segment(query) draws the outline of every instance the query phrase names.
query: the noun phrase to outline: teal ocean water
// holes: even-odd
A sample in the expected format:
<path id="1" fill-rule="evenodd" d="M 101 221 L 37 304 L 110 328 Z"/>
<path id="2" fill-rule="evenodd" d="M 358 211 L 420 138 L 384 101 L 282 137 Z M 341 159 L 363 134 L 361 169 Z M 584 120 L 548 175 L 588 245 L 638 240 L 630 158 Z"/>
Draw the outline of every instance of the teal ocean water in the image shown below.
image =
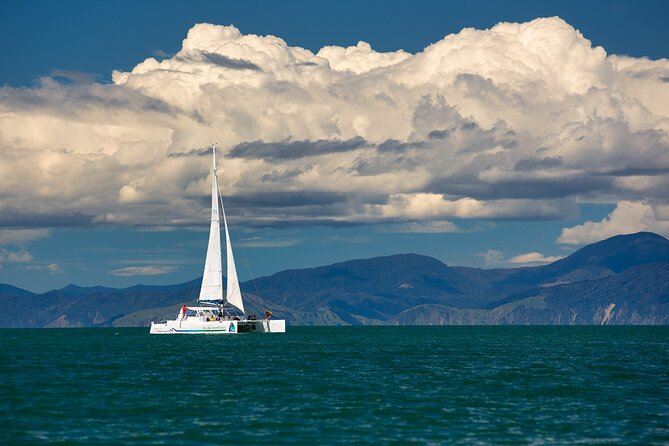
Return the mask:
<path id="1" fill-rule="evenodd" d="M 165 444 L 170 445 L 235 444 L 528 444 L 669 443 L 669 327 L 289 327 L 286 335 L 188 336 L 148 336 L 148 329 L 74 329 L 0 330 L 0 444 Z"/>

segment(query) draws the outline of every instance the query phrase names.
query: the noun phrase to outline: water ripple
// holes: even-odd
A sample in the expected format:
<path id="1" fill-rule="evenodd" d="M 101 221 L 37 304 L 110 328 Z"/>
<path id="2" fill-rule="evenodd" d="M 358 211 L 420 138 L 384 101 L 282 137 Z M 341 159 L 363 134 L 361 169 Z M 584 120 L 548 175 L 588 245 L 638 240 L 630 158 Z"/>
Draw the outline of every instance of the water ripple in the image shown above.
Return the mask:
<path id="1" fill-rule="evenodd" d="M 192 336 L 151 336 L 143 329 L 0 330 L 3 348 L 0 360 L 0 444 L 37 444 L 41 443 L 96 444 L 195 445 L 240 442 L 255 444 L 337 443 L 378 444 L 413 442 L 423 444 L 580 444 L 617 443 L 667 444 L 669 440 L 669 328 L 655 327 L 291 327 L 286 335 Z"/>

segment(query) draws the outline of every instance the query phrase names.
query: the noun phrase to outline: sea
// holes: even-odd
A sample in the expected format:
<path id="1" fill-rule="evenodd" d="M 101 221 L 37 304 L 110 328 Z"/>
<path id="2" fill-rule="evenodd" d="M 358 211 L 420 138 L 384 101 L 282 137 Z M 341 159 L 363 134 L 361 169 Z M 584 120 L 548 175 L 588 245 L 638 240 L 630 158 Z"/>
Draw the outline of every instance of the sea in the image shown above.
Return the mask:
<path id="1" fill-rule="evenodd" d="M 431 326 L 287 327 L 286 334 L 269 334 L 149 336 L 147 328 L 0 329 L 0 444 L 218 445 L 223 444 L 431 444 L 498 445 L 590 444 L 669 444 L 669 327 L 591 326 Z"/>

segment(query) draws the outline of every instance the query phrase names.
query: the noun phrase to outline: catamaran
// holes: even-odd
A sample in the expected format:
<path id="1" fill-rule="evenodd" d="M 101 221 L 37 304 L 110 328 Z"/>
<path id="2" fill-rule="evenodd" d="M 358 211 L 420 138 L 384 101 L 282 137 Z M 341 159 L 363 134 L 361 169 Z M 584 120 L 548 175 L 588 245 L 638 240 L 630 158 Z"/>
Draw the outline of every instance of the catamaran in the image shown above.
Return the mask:
<path id="1" fill-rule="evenodd" d="M 271 312 L 266 311 L 263 319 L 258 319 L 253 315 L 246 315 L 236 269 L 225 211 L 219 194 L 216 163 L 216 149 L 214 144 L 212 148 L 212 198 L 210 232 L 204 272 L 197 306 L 183 306 L 176 319 L 151 323 L 150 334 L 234 334 L 248 332 L 285 333 L 285 320 L 271 319 Z M 227 281 L 225 299 L 223 297 L 222 270 L 222 257 L 220 239 L 220 214 L 223 218 L 226 245 Z"/>

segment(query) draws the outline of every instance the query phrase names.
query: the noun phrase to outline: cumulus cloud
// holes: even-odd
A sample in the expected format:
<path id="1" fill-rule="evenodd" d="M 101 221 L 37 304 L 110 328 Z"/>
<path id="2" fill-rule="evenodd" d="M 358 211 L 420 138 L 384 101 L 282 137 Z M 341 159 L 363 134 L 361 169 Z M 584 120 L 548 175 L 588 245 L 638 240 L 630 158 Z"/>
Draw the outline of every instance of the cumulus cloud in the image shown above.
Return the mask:
<path id="1" fill-rule="evenodd" d="M 50 236 L 50 230 L 47 228 L 41 228 L 39 229 L 0 229 L 0 245 L 24 245 L 30 242 Z"/>
<path id="2" fill-rule="evenodd" d="M 553 219 L 575 211 L 572 203 L 562 200 L 555 200 L 535 201 L 522 199 L 494 200 L 487 201 L 470 198 L 451 199 L 441 194 L 427 193 L 418 193 L 416 194 L 394 194 L 390 196 L 388 202 L 380 205 L 368 205 L 365 214 L 368 218 L 387 219 L 397 219 L 406 218 L 418 220 L 438 220 L 454 217 L 463 219 L 482 218 L 489 218 L 512 219 L 519 215 L 533 219 Z"/>
<path id="3" fill-rule="evenodd" d="M 55 72 L 34 88 L 0 87 L 0 176 L 3 180 L 0 205 L 0 226 L 24 229 L 48 226 L 105 225 L 179 226 L 206 223 L 210 176 L 207 145 L 218 141 L 220 186 L 226 202 L 235 208 L 230 218 L 248 225 L 355 224 L 369 222 L 420 223 L 426 225 L 455 218 L 512 219 L 562 219 L 577 215 L 579 202 L 637 202 L 652 197 L 658 207 L 669 202 L 669 61 L 610 55 L 558 17 L 519 23 L 501 23 L 487 30 L 466 29 L 447 36 L 418 53 L 376 51 L 364 41 L 347 48 L 328 45 L 316 53 L 289 45 L 279 37 L 244 34 L 234 27 L 199 23 L 190 29 L 178 53 L 147 58 L 128 72 L 113 72 L 113 84 L 100 84 Z"/>
<path id="4" fill-rule="evenodd" d="M 530 253 L 521 254 L 513 257 L 509 259 L 509 263 L 516 264 L 541 264 L 550 263 L 554 262 L 563 258 L 563 256 L 545 256 L 538 252 L 528 252 Z"/>
<path id="5" fill-rule="evenodd" d="M 530 252 L 513 256 L 509 258 L 505 256 L 503 252 L 496 250 L 489 250 L 485 252 L 479 253 L 478 256 L 483 258 L 487 266 L 496 267 L 502 267 L 511 266 L 515 267 L 519 265 L 525 266 L 540 265 L 554 262 L 563 258 L 563 256 L 546 256 L 538 252 Z"/>
<path id="6" fill-rule="evenodd" d="M 501 251 L 495 250 L 488 250 L 485 252 L 477 254 L 484 259 L 486 265 L 491 266 L 498 266 L 504 263 L 504 255 Z"/>
<path id="7" fill-rule="evenodd" d="M 381 53 L 374 51 L 369 43 L 363 41 L 359 41 L 356 46 L 352 46 L 345 48 L 334 46 L 327 46 L 321 49 L 316 56 L 327 60 L 331 68 L 336 71 L 349 71 L 356 74 L 360 74 L 368 72 L 375 69 L 398 64 L 411 57 L 410 53 L 400 50 L 395 52 Z"/>
<path id="8" fill-rule="evenodd" d="M 60 274 L 63 272 L 59 264 L 55 263 L 51 263 L 46 266 L 46 269 L 52 274 Z"/>
<path id="9" fill-rule="evenodd" d="M 669 206 L 644 201 L 642 202 L 620 201 L 612 212 L 599 222 L 589 221 L 581 225 L 563 229 L 558 239 L 558 243 L 569 244 L 583 244 L 596 242 L 620 234 L 628 234 L 643 231 L 649 231 L 669 236 Z"/>
<path id="10" fill-rule="evenodd" d="M 50 275 L 58 274 L 62 274 L 63 271 L 60 265 L 56 263 L 44 264 L 37 264 L 33 263 L 25 267 L 26 270 L 35 271 L 47 271 Z"/>
<path id="11" fill-rule="evenodd" d="M 24 250 L 16 251 L 11 251 L 3 249 L 0 249 L 0 263 L 6 262 L 7 263 L 26 263 L 32 261 L 32 256 L 29 252 Z"/>
<path id="12" fill-rule="evenodd" d="M 176 271 L 176 267 L 168 266 L 131 266 L 133 267 L 128 267 L 117 269 L 110 271 L 110 274 L 117 276 L 132 276 L 155 275 L 159 275 L 168 274 Z"/>

